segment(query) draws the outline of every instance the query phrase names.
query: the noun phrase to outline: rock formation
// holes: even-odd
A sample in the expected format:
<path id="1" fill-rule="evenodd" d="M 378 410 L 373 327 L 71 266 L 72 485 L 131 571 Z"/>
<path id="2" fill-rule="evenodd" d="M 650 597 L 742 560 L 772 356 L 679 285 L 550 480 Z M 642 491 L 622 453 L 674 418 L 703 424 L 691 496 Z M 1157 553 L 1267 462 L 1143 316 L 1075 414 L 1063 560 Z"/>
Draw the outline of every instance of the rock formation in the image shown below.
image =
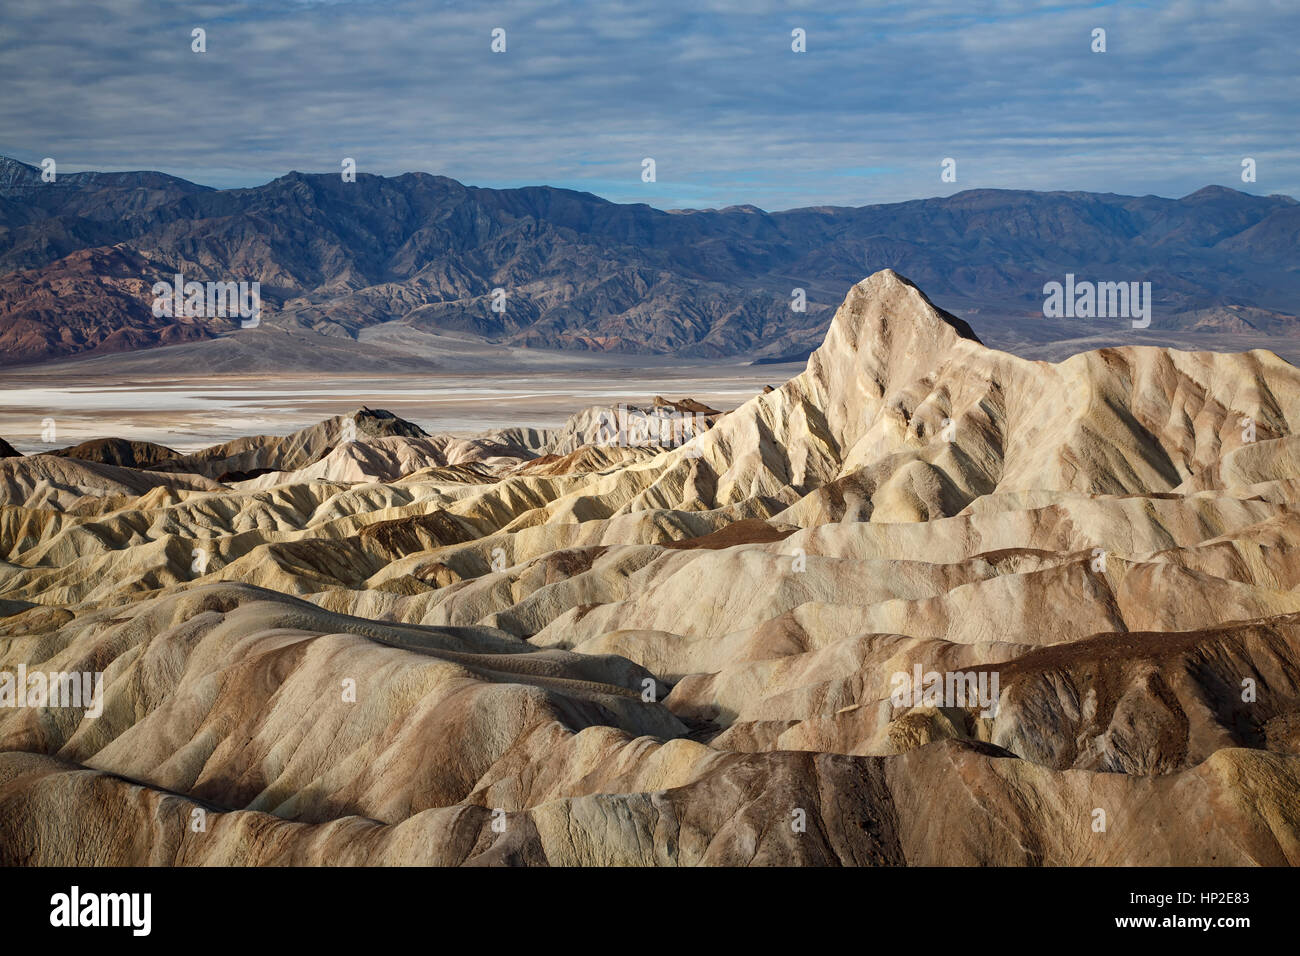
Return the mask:
<path id="1" fill-rule="evenodd" d="M 599 442 L 592 409 L 553 432 L 519 428 L 471 438 L 431 435 L 385 412 L 362 410 L 282 438 L 253 438 L 129 468 L 120 455 L 0 458 L 0 670 L 103 674 L 98 705 L 0 707 L 0 864 L 915 864 L 1298 864 L 1300 844 L 1300 372 L 1267 351 L 1223 355 L 1126 346 L 1036 363 L 993 350 L 899 275 L 883 270 L 854 286 L 801 375 L 708 422 L 708 429 L 672 447 Z"/>

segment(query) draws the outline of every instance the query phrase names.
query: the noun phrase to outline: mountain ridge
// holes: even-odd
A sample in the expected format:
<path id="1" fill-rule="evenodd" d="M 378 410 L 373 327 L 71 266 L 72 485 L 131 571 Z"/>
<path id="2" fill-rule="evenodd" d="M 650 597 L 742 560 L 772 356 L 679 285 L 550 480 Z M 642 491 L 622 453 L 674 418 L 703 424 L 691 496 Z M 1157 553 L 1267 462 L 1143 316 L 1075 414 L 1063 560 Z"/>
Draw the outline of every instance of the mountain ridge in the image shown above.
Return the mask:
<path id="1" fill-rule="evenodd" d="M 150 286 L 180 273 L 198 282 L 259 281 L 266 326 L 311 340 L 322 335 L 357 340 L 362 331 L 395 322 L 422 331 L 467 333 L 492 343 L 532 348 L 767 358 L 813 350 L 835 306 L 860 275 L 888 267 L 916 278 L 946 311 L 980 314 L 987 330 L 1008 340 L 1055 341 L 1111 326 L 1042 318 L 1042 285 L 1068 273 L 1107 281 L 1152 281 L 1156 329 L 1292 335 L 1300 328 L 1300 273 L 1294 254 L 1300 230 L 1300 204 L 1290 197 L 1263 197 L 1211 185 L 1180 199 L 979 188 L 939 197 L 864 207 L 819 207 L 768 212 L 753 206 L 663 211 L 646 204 L 615 204 L 590 193 L 544 186 L 497 190 L 418 171 L 389 178 L 360 172 L 353 184 L 334 174 L 290 172 L 261 186 L 218 191 L 159 173 L 73 173 L 41 185 L 37 168 L 9 161 L 0 180 L 0 364 L 29 364 L 66 356 L 137 349 L 172 342 L 252 334 L 235 318 L 198 317 L 178 324 L 152 316 Z"/>

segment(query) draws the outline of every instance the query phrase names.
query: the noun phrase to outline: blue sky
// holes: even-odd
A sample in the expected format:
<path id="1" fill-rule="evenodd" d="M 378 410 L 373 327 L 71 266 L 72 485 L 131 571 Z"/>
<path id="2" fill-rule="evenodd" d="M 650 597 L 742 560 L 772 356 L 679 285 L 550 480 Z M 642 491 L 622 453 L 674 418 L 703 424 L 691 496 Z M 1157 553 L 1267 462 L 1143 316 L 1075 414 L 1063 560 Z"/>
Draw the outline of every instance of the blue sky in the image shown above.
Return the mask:
<path id="1" fill-rule="evenodd" d="M 1300 2 L 1081 3 L 1002 0 L 930 3 L 769 3 L 764 0 L 449 3 L 373 0 L 162 3 L 139 0 L 5 0 L 0 17 L 0 153 L 35 164 L 51 155 L 62 169 L 157 169 L 214 186 L 256 185 L 292 170 L 335 172 L 346 155 L 363 171 L 388 175 L 419 169 L 483 186 L 559 185 L 661 207 L 856 205 L 941 195 L 976 187 L 1067 189 L 1180 196 L 1213 182 L 1256 193 L 1300 195 L 1297 39 L 1300 35 Z M 207 53 L 191 52 L 191 29 L 207 30 Z M 1258 182 L 1241 182 L 1241 159 L 1256 159 Z M 806 30 L 807 53 L 791 52 L 791 29 Z M 491 30 L 506 29 L 506 53 L 491 52 Z M 657 182 L 641 182 L 642 158 L 656 160 Z M 945 157 L 957 160 L 955 184 L 940 181 Z M 1092 30 L 1106 29 L 1106 53 L 1091 52 Z"/>

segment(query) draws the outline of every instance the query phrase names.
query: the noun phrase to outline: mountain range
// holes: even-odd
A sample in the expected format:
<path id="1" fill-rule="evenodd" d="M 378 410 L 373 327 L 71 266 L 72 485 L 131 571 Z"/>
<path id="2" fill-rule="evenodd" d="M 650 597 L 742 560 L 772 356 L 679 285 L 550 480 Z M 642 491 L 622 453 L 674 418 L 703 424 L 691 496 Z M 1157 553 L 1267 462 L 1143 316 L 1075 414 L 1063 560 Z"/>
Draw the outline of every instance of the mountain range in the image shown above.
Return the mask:
<path id="1" fill-rule="evenodd" d="M 529 348 L 770 359 L 806 356 L 824 335 L 834 308 L 862 274 L 889 267 L 915 278 L 944 309 L 979 318 L 986 342 L 1003 347 L 1084 337 L 1101 329 L 1124 334 L 1123 319 L 1060 320 L 1043 318 L 1043 285 L 1069 274 L 1096 281 L 1151 281 L 1154 300 L 1152 330 L 1172 336 L 1189 332 L 1242 333 L 1284 339 L 1300 331 L 1300 204 L 1288 196 L 1255 196 L 1213 185 L 1179 199 L 1086 193 L 977 189 L 942 198 L 860 207 L 817 207 L 770 213 L 753 207 L 662 211 L 643 204 L 615 204 L 588 193 L 548 187 L 487 190 L 426 173 L 382 176 L 292 173 L 255 188 L 216 190 L 158 172 L 60 174 L 47 184 L 36 167 L 0 157 L 0 364 L 34 364 L 60 357 L 277 333 L 293 336 L 297 356 L 350 341 L 362 349 L 366 331 L 397 326 Z M 264 320 L 258 329 L 241 329 L 238 317 L 155 317 L 151 287 L 180 273 L 191 282 L 260 282 Z M 796 289 L 804 290 L 806 309 L 792 309 Z"/>

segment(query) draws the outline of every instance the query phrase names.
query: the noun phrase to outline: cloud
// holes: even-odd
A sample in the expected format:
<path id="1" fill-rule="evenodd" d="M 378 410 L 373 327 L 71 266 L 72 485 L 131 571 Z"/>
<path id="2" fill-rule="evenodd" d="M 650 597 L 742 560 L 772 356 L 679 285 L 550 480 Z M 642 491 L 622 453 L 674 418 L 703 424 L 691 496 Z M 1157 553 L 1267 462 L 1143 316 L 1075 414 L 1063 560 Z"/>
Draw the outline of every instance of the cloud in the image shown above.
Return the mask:
<path id="1" fill-rule="evenodd" d="M 63 170 L 155 168 L 214 186 L 253 185 L 291 170 L 332 171 L 349 155 L 367 172 L 431 171 L 480 185 L 547 183 L 665 207 L 752 203 L 766 207 L 903 200 L 983 186 L 1183 195 L 1212 181 L 1264 193 L 1300 193 L 1292 38 L 1300 33 L 1300 11 L 1292 3 L 1158 3 L 1115 5 L 1054 2 L 930 3 L 607 2 L 587 3 L 510 0 L 494 4 L 407 2 L 210 2 L 187 6 L 139 1 L 8 0 L 0 56 L 7 94 L 0 104 L 0 152 L 29 162 L 54 155 Z M 1239 182 L 1240 159 L 1257 159 L 1259 183 Z M 940 182 L 940 160 L 958 159 L 957 183 Z M 208 53 L 191 53 L 190 30 L 206 29 Z M 641 159 L 656 158 L 658 182 L 641 183 Z M 807 53 L 790 51 L 790 30 L 807 31 Z M 1107 30 L 1107 53 L 1089 50 L 1094 27 Z M 494 27 L 508 31 L 505 54 L 489 49 Z"/>

